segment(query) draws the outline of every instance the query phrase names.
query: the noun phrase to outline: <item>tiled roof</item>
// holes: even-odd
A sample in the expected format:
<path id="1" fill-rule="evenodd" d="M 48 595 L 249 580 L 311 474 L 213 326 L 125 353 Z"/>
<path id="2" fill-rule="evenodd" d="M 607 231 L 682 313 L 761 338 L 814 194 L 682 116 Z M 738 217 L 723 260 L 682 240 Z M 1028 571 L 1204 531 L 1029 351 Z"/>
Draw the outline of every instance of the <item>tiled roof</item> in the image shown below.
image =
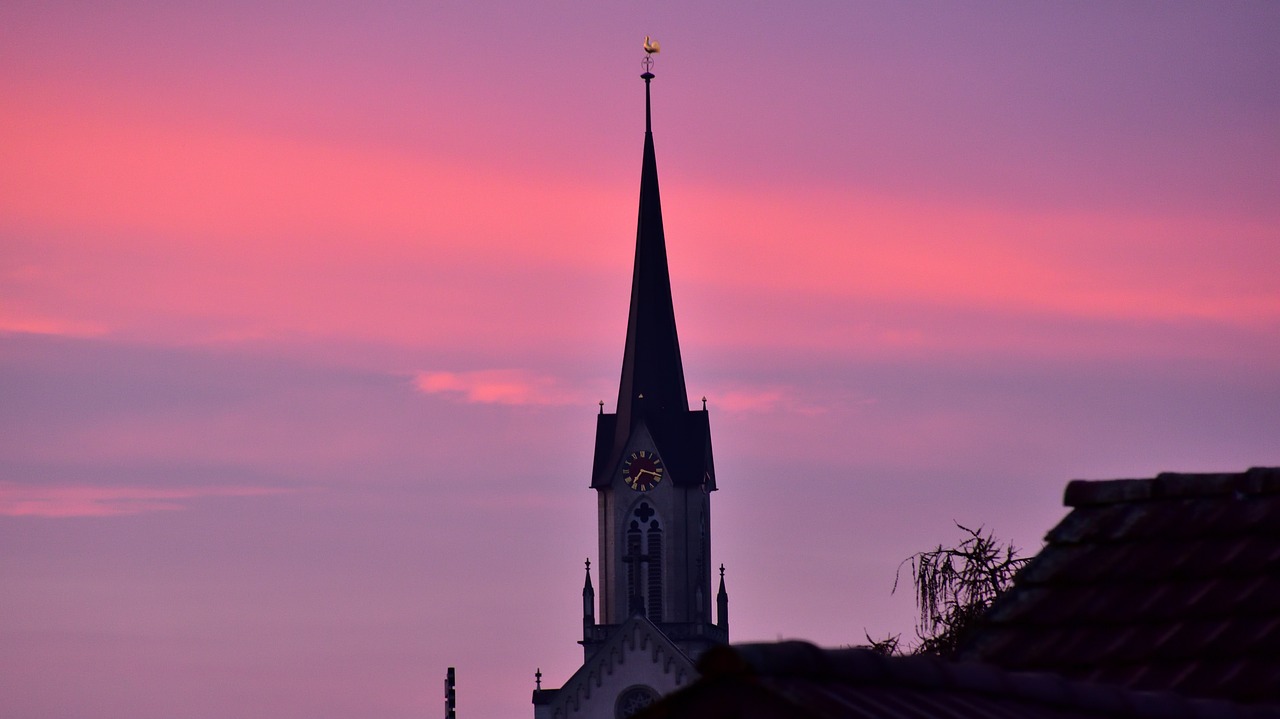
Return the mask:
<path id="1" fill-rule="evenodd" d="M 1162 474 L 1153 479 L 1071 482 L 1064 502 L 1075 509 L 1047 535 L 1047 547 L 1021 572 L 1012 589 L 998 601 L 958 655 L 962 658 L 980 660 L 1011 669 L 1053 672 L 1073 678 L 1140 689 L 1171 690 L 1188 696 L 1225 698 L 1241 702 L 1280 704 L 1280 468 L 1256 468 L 1233 474 Z"/>
<path id="2" fill-rule="evenodd" d="M 710 649 L 699 663 L 700 681 L 667 697 L 640 714 L 636 719 L 778 719 L 782 717 L 805 719 L 1037 719 L 1131 718 L 1136 719 L 1235 719 L 1280 717 L 1280 709 L 1242 706 L 1218 701 L 1195 700 L 1169 693 L 1138 692 L 1110 686 L 1074 682 L 1052 675 L 1009 672 L 983 664 L 950 662 L 932 656 L 886 657 L 864 648 L 825 650 L 802 642 L 744 645 Z"/>

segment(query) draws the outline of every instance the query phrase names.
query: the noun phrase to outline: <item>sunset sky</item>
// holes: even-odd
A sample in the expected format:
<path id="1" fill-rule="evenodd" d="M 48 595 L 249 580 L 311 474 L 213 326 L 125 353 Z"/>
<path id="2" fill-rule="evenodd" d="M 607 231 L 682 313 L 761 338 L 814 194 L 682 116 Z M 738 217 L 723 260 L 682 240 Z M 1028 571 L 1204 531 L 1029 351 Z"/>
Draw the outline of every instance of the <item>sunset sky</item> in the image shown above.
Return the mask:
<path id="1" fill-rule="evenodd" d="M 0 691 L 7 719 L 404 719 L 439 716 L 444 668 L 455 665 L 463 719 L 527 718 L 535 668 L 556 687 L 580 665 L 582 560 L 596 557 L 594 492 L 588 488 L 597 401 L 612 412 L 622 360 L 643 135 L 642 39 L 660 40 L 653 119 L 673 288 L 690 398 L 708 397 L 720 491 L 713 496 L 712 561 L 726 564 L 733 641 L 801 638 L 836 647 L 895 632 L 914 638 L 911 588 L 891 594 L 898 564 L 913 552 L 960 538 L 953 522 L 986 526 L 1031 554 L 1061 515 L 1066 481 L 1280 465 L 1280 3 L 1268 2 L 387 2 L 93 2 L 9 0 L 0 5 Z"/>

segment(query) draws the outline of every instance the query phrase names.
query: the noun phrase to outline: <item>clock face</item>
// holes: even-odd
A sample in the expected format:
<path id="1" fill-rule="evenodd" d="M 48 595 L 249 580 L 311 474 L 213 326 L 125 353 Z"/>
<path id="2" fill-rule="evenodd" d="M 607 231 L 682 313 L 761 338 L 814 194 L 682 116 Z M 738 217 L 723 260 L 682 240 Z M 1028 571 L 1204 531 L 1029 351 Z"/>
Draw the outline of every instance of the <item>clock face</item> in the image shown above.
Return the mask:
<path id="1" fill-rule="evenodd" d="M 655 488 L 661 480 L 665 470 L 656 452 L 644 450 L 638 450 L 629 454 L 622 467 L 623 478 L 633 490 L 645 492 Z"/>

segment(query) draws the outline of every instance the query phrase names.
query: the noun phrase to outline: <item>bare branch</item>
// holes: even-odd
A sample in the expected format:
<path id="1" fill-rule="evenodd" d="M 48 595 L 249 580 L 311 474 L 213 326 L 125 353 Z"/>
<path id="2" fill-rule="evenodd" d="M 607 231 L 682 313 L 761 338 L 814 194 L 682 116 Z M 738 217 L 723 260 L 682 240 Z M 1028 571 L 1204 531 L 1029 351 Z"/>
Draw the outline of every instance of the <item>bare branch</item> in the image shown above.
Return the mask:
<path id="1" fill-rule="evenodd" d="M 1020 557 L 1016 546 L 1002 544 L 982 526 L 972 530 L 957 522 L 956 526 L 967 535 L 956 547 L 946 547 L 940 544 L 933 550 L 916 553 L 901 563 L 895 576 L 894 591 L 896 592 L 902 565 L 910 564 L 919 615 L 916 630 L 921 642 L 914 650 L 918 653 L 950 654 L 956 649 L 962 636 L 986 611 L 995 599 L 1011 585 L 1016 574 L 1030 559 Z"/>

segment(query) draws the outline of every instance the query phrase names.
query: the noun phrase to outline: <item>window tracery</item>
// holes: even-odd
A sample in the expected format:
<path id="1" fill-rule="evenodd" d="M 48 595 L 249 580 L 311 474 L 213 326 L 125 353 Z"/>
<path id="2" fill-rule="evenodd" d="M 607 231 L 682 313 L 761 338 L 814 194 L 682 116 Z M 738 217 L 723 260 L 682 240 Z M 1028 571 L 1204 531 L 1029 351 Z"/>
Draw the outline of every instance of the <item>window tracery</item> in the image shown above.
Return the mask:
<path id="1" fill-rule="evenodd" d="M 647 501 L 641 501 L 631 513 L 625 540 L 625 554 L 623 559 L 627 566 L 627 589 L 630 610 L 657 622 L 663 620 L 664 608 L 663 558 L 664 552 L 662 527 L 656 511 Z"/>

